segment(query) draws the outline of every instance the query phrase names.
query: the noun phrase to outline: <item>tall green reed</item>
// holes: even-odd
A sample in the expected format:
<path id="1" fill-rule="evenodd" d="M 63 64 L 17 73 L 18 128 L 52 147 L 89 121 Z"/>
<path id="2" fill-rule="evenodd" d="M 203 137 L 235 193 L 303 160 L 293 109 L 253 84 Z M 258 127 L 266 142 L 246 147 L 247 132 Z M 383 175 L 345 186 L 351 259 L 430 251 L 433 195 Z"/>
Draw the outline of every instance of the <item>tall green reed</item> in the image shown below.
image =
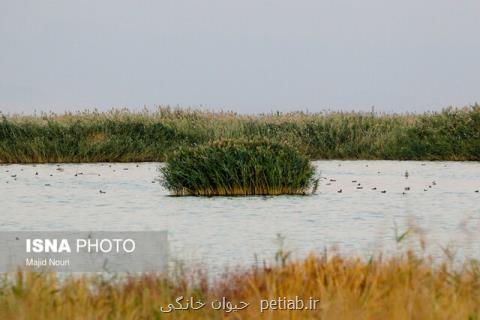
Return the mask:
<path id="1" fill-rule="evenodd" d="M 176 195 L 201 195 L 205 196 L 224 195 L 267 195 L 290 194 L 305 194 L 313 181 L 314 169 L 307 158 L 291 147 L 280 144 L 263 141 L 229 140 L 222 140 L 206 144 L 192 147 L 181 147 L 168 157 L 165 166 L 161 168 L 164 178 L 164 186 Z"/>
<path id="2" fill-rule="evenodd" d="M 222 139 L 244 139 L 251 140 L 266 139 L 270 141 L 294 146 L 311 159 L 388 159 L 411 160 L 480 160 L 480 105 L 458 109 L 449 108 L 437 113 L 413 114 L 383 114 L 334 112 L 330 113 L 308 113 L 298 112 L 255 115 L 243 115 L 227 112 L 218 113 L 167 108 L 160 108 L 156 111 L 131 112 L 127 110 L 114 110 L 105 113 L 89 112 L 68 113 L 63 115 L 45 114 L 34 116 L 3 116 L 0 120 L 0 163 L 83 162 L 100 162 L 163 161 L 169 153 L 181 146 L 190 146 Z"/>

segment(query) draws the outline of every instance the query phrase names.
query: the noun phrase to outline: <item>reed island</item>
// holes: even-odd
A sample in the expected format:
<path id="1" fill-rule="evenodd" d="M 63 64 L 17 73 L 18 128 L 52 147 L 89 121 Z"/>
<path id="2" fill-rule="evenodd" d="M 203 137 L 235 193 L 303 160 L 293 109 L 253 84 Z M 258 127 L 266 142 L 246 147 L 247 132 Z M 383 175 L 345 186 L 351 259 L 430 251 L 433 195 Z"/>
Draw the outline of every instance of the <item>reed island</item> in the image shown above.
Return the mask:
<path id="1" fill-rule="evenodd" d="M 309 188 L 315 184 L 313 179 L 315 170 L 308 158 L 292 147 L 279 143 L 264 141 L 227 139 L 190 147 L 181 147 L 175 151 L 167 158 L 165 166 L 160 169 L 164 176 L 163 185 L 175 195 L 216 196 L 222 196 L 298 194 L 306 194 Z"/>

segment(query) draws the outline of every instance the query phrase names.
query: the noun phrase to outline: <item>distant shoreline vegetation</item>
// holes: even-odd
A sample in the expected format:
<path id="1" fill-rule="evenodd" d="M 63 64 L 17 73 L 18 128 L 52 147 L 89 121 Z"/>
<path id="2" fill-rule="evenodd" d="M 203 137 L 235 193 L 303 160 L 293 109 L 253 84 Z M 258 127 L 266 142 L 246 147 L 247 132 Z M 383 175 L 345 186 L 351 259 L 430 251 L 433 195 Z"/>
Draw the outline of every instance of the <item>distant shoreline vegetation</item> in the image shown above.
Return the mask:
<path id="1" fill-rule="evenodd" d="M 154 112 L 133 112 L 125 110 L 115 110 L 108 112 L 82 112 L 59 115 L 49 114 L 30 116 L 0 115 L 0 163 L 119 162 L 165 161 L 167 155 L 183 146 L 193 146 L 223 139 L 267 140 L 271 142 L 293 146 L 312 160 L 324 159 L 403 160 L 480 160 L 480 105 L 476 105 L 459 109 L 449 108 L 440 112 L 419 114 L 381 114 L 349 112 L 313 113 L 294 112 L 259 115 L 242 115 L 226 112 L 210 112 L 165 108 L 160 108 Z"/>
<path id="2" fill-rule="evenodd" d="M 167 157 L 166 165 L 160 169 L 163 174 L 163 185 L 176 196 L 236 196 L 259 195 L 278 195 L 282 194 L 303 195 L 310 191 L 310 187 L 314 185 L 313 178 L 315 171 L 308 158 L 298 152 L 295 148 L 277 143 L 273 143 L 266 141 L 223 140 L 192 147 L 181 147 L 171 155 Z"/>

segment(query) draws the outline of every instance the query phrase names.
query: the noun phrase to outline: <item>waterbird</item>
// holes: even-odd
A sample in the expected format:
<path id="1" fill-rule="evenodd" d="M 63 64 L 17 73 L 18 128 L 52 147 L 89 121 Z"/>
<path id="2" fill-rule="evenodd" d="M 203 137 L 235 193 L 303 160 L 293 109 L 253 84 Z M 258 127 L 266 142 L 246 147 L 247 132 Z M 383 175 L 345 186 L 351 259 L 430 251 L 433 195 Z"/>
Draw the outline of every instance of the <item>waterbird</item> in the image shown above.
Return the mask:
<path id="1" fill-rule="evenodd" d="M 432 181 L 432 185 L 436 185 L 437 184 L 436 181 Z"/>
<path id="2" fill-rule="evenodd" d="M 352 180 L 352 183 L 357 183 L 357 180 Z"/>
<path id="3" fill-rule="evenodd" d="M 316 193 L 317 189 L 318 189 L 319 179 L 316 179 L 313 183 L 312 191 L 311 193 L 312 195 Z"/>
<path id="4" fill-rule="evenodd" d="M 15 174 L 10 176 L 12 177 L 13 178 L 14 178 L 18 175 Z"/>
<path id="5" fill-rule="evenodd" d="M 53 174 L 48 175 L 51 176 L 53 176 Z"/>
<path id="6" fill-rule="evenodd" d="M 424 187 L 424 191 L 427 191 L 429 189 L 425 188 Z"/>
<path id="7" fill-rule="evenodd" d="M 382 190 L 381 193 L 386 193 L 386 190 Z"/>
<path id="8" fill-rule="evenodd" d="M 334 179 L 330 179 L 330 182 L 336 182 L 336 180 Z"/>
<path id="9" fill-rule="evenodd" d="M 327 186 L 330 186 L 332 184 L 330 183 L 326 183 Z"/>
<path id="10" fill-rule="evenodd" d="M 338 193 L 342 193 L 342 191 L 344 190 L 340 189 L 336 192 Z"/>
<path id="11" fill-rule="evenodd" d="M 51 186 L 51 185 L 47 183 L 48 184 L 43 185 L 46 186 Z"/>
<path id="12" fill-rule="evenodd" d="M 377 188 L 375 187 L 373 187 L 372 190 L 377 190 Z"/>
<path id="13" fill-rule="evenodd" d="M 38 176 L 40 174 L 37 172 L 35 172 L 35 175 Z"/>
<path id="14" fill-rule="evenodd" d="M 410 190 L 410 187 L 405 187 L 404 190 L 406 191 Z"/>
<path id="15" fill-rule="evenodd" d="M 479 193 L 480 191 L 480 190 L 475 190 L 476 193 Z"/>
<path id="16" fill-rule="evenodd" d="M 99 190 L 100 195 L 101 194 L 105 194 L 107 192 L 105 191 Z"/>
<path id="17" fill-rule="evenodd" d="M 55 170 L 62 172 L 64 171 L 64 169 L 60 167 L 59 167 Z"/>
<path id="18" fill-rule="evenodd" d="M 409 177 L 409 173 L 407 169 L 407 172 L 406 170 L 404 175 L 407 179 Z"/>
<path id="19" fill-rule="evenodd" d="M 363 187 L 361 186 L 357 186 L 356 189 L 363 189 Z"/>

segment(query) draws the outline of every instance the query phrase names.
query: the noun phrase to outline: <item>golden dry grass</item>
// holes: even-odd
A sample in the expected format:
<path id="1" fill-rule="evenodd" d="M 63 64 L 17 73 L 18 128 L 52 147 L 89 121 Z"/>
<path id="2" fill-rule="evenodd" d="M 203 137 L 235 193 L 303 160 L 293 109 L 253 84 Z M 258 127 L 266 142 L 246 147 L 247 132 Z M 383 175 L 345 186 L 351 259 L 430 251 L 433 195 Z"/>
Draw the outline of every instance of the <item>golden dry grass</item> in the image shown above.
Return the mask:
<path id="1" fill-rule="evenodd" d="M 231 272 L 212 282 L 200 273 L 195 276 L 182 275 L 169 280 L 155 275 L 132 276 L 122 280 L 103 280 L 98 277 L 69 278 L 61 282 L 53 274 L 18 273 L 13 282 L 5 281 L 0 290 L 0 319 L 7 319 L 380 319 L 477 319 L 480 312 L 480 270 L 477 262 L 467 262 L 462 266 L 455 269 L 448 262 L 433 264 L 430 259 L 425 259 L 408 252 L 388 259 L 377 257 L 368 261 L 357 258 L 346 258 L 336 255 L 329 258 L 311 256 L 301 261 L 287 263 L 283 266 L 254 268 L 247 271 Z M 260 312 L 259 299 L 275 299 L 279 297 L 300 297 L 306 301 L 311 297 L 319 300 L 316 310 L 288 311 L 271 310 Z M 207 306 L 198 310 L 179 310 L 168 313 L 159 312 L 161 307 L 173 302 L 177 296 L 191 297 L 206 302 Z M 207 303 L 223 297 L 234 302 L 244 301 L 252 304 L 244 310 L 230 313 L 213 310 Z"/>

